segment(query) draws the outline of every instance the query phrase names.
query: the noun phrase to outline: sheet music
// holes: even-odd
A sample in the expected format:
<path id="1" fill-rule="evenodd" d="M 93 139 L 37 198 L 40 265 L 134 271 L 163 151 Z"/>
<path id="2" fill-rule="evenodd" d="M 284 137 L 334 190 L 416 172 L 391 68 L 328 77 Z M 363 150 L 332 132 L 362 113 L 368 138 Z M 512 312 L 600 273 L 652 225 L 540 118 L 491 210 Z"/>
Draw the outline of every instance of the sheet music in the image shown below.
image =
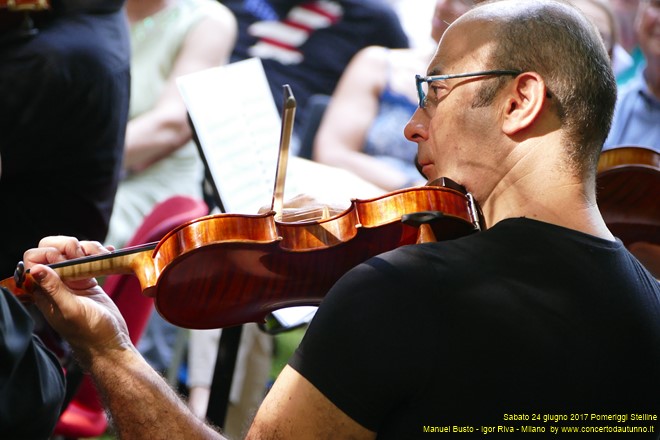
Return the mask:
<path id="1" fill-rule="evenodd" d="M 280 134 L 280 118 L 260 60 L 254 58 L 178 77 L 177 84 L 197 133 L 213 182 L 219 194 L 226 212 L 246 214 L 255 214 L 262 207 L 271 205 L 278 151 L 278 141 Z"/>
<path id="2" fill-rule="evenodd" d="M 281 127 L 281 119 L 274 101 L 260 59 L 254 58 L 178 77 L 177 83 L 198 136 L 203 155 L 226 212 L 246 214 L 256 214 L 261 207 L 270 206 L 272 201 Z M 325 201 L 348 207 L 351 198 L 365 198 L 376 197 L 382 194 L 381 190 L 347 171 L 292 156 L 289 160 L 285 189 L 285 200 L 304 193 Z"/>

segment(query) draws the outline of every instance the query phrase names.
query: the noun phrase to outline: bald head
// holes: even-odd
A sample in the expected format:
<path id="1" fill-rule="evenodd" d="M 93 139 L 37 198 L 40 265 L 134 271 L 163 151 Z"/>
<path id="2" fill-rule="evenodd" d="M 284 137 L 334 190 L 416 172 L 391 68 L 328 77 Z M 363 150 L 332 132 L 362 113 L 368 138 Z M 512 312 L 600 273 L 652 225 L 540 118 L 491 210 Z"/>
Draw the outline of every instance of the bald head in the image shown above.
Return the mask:
<path id="1" fill-rule="evenodd" d="M 552 107 L 562 124 L 563 142 L 573 166 L 582 175 L 595 173 L 598 157 L 609 130 L 616 97 L 616 84 L 607 52 L 596 28 L 579 10 L 569 4 L 550 0 L 519 1 L 511 0 L 501 0 L 482 3 L 459 18 L 452 26 L 471 21 L 478 21 L 480 34 L 487 33 L 492 42 L 486 68 L 537 72 L 542 76 L 550 92 Z M 496 94 L 496 88 L 491 84 L 486 92 Z"/>

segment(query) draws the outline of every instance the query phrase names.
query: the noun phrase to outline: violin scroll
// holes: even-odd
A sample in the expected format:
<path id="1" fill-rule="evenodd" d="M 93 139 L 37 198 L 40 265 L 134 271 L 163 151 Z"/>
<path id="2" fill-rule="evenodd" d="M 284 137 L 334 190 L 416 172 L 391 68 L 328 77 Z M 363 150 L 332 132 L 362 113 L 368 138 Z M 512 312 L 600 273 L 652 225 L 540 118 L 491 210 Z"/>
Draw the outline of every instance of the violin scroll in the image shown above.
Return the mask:
<path id="1" fill-rule="evenodd" d="M 21 260 L 17 265 L 17 266 L 12 277 L 0 281 L 0 285 L 10 291 L 24 304 L 28 304 L 34 302 L 30 293 L 34 281 L 25 268 L 24 264 Z"/>

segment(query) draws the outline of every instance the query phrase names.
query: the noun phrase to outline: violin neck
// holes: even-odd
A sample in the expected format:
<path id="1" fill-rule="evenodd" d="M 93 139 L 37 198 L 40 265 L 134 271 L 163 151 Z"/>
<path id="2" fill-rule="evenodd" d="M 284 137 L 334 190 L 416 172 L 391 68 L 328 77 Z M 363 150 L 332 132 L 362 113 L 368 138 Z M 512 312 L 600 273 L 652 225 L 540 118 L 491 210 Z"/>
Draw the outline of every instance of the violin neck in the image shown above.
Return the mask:
<path id="1" fill-rule="evenodd" d="M 123 249 L 106 254 L 84 257 L 51 264 L 49 266 L 58 273 L 61 278 L 72 280 L 118 274 L 132 274 L 136 275 L 144 292 L 149 288 L 154 286 L 157 280 L 157 274 L 155 274 L 152 253 L 158 243 L 157 242 Z M 22 301 L 28 303 L 32 301 L 27 286 L 33 283 L 29 270 L 23 272 L 23 265 L 21 261 L 16 271 L 16 276 L 0 280 L 0 285 L 10 291 Z"/>
<path id="2" fill-rule="evenodd" d="M 135 274 L 140 278 L 140 271 L 146 267 L 153 266 L 151 259 L 151 255 L 157 244 L 157 242 L 122 249 L 106 254 L 101 254 L 69 260 L 48 265 L 56 271 L 61 278 L 66 279 L 80 279 L 118 274 Z"/>

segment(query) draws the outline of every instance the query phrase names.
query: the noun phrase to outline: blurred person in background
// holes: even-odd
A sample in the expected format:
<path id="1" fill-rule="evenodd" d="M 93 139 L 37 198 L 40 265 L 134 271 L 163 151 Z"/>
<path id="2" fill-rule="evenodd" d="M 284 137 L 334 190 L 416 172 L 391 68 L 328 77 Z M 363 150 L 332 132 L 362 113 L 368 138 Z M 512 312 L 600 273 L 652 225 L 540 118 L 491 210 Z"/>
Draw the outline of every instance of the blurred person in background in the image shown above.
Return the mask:
<path id="1" fill-rule="evenodd" d="M 124 0 L 66 0 L 9 2 L 0 0 L 0 160 L 0 199 L 11 214 L 3 215 L 3 232 L 0 256 L 0 279 L 11 277 L 26 248 L 38 243 L 44 235 L 71 234 L 99 241 L 105 239 L 118 180 L 128 112 L 130 77 L 128 32 L 122 8 Z M 12 293 L 2 288 L 0 295 L 0 437 L 10 439 L 49 439 L 58 420 L 65 395 L 65 379 L 59 356 L 67 349 L 42 321 L 39 310 L 24 307 Z"/>
<path id="2" fill-rule="evenodd" d="M 386 191 L 424 184 L 425 180 L 415 166 L 416 144 L 406 139 L 403 134 L 403 129 L 417 107 L 417 94 L 409 83 L 416 73 L 423 70 L 431 57 L 440 38 L 450 23 L 471 8 L 476 3 L 470 0 L 438 0 L 435 4 L 431 22 L 431 37 L 436 44 L 409 49 L 392 49 L 376 46 L 363 49 L 351 60 L 329 102 L 314 141 L 313 158 L 319 162 L 349 170 Z"/>
<path id="3" fill-rule="evenodd" d="M 232 55 L 232 61 L 256 57 L 261 59 L 278 109 L 281 113 L 281 91 L 284 84 L 290 85 L 297 102 L 296 121 L 291 149 L 295 153 L 298 149 L 298 140 L 305 123 L 307 100 L 315 94 L 331 95 L 339 79 L 349 62 L 360 49 L 374 45 L 396 48 L 409 47 L 409 40 L 394 9 L 389 4 L 378 0 L 221 0 L 236 16 L 239 27 L 238 41 Z"/>
<path id="4" fill-rule="evenodd" d="M 640 0 L 635 27 L 635 31 L 645 62 L 627 85 L 621 87 L 618 95 L 612 127 L 604 146 L 604 150 L 617 146 L 628 145 L 646 146 L 660 153 L 660 0 Z"/>
<path id="5" fill-rule="evenodd" d="M 192 128 L 188 121 L 187 110 L 176 83 L 176 77 L 224 64 L 228 61 L 236 39 L 237 27 L 234 17 L 226 8 L 214 0 L 127 0 L 125 9 L 130 27 L 130 39 L 132 51 L 130 109 L 123 160 L 123 175 L 118 188 L 106 243 L 117 248 L 124 247 L 157 204 L 177 194 L 203 199 L 203 165 L 192 137 Z M 153 312 L 138 347 L 153 367 L 164 373 L 170 366 L 178 331 L 176 327 L 164 321 L 158 313 Z"/>
<path id="6" fill-rule="evenodd" d="M 617 83 L 620 85 L 627 83 L 634 75 L 644 60 L 644 56 L 640 48 L 635 27 L 635 22 L 640 0 L 608 0 L 616 18 L 620 37 L 621 47 L 626 51 L 622 53 L 617 52 L 615 67 L 615 72 L 617 75 Z"/>
<path id="7" fill-rule="evenodd" d="M 107 233 L 119 176 L 128 113 L 130 78 L 130 51 L 126 22 L 122 12 L 123 0 L 53 0 L 48 9 L 31 12 L 32 28 L 25 30 L 24 13 L 9 9 L 4 1 L 0 3 L 0 150 L 3 170 L 0 179 L 0 200 L 13 212 L 3 220 L 4 231 L 0 256 L 0 272 L 3 278 L 11 276 L 25 249 L 36 245 L 44 235 L 67 234 L 103 242 Z M 38 204 L 28 202 L 25 195 L 39 191 L 43 195 Z"/>

